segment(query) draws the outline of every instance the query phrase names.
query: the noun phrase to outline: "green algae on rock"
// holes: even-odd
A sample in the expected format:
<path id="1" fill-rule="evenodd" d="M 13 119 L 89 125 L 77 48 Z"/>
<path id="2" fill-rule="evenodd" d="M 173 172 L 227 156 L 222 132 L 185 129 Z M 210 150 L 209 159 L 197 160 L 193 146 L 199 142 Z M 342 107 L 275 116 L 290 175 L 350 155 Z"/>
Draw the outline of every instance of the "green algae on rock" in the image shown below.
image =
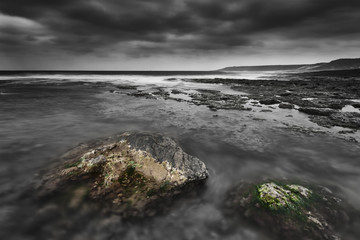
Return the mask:
<path id="1" fill-rule="evenodd" d="M 225 205 L 225 214 L 230 218 L 243 220 L 273 234 L 273 239 L 317 239 L 321 240 L 330 239 L 340 239 L 339 234 L 335 231 L 344 227 L 349 223 L 351 210 L 346 212 L 345 205 L 339 198 L 335 197 L 329 189 L 319 186 L 303 184 L 296 184 L 286 181 L 268 181 L 258 184 L 252 184 L 243 182 L 238 185 L 229 192 L 226 198 Z"/>
<path id="2" fill-rule="evenodd" d="M 37 189 L 37 193 L 41 196 L 56 192 L 63 191 L 70 185 L 76 183 L 81 183 L 87 190 L 80 193 L 87 192 L 89 198 L 109 205 L 111 210 L 133 216 L 138 215 L 147 215 L 144 211 L 155 201 L 168 198 L 180 193 L 185 187 L 206 179 L 208 174 L 205 164 L 198 159 L 185 153 L 172 139 L 158 134 L 136 133 L 126 133 L 119 135 L 82 145 L 65 154 L 63 158 L 64 164 L 60 167 L 54 169 L 45 176 Z"/>
<path id="3" fill-rule="evenodd" d="M 289 185 L 280 186 L 272 182 L 268 183 L 265 183 L 257 186 L 257 190 L 259 195 L 259 199 L 262 204 L 270 209 L 275 210 L 283 208 L 293 208 L 300 204 L 305 200 L 301 197 L 308 199 L 312 191 L 302 186 L 293 184 Z"/>

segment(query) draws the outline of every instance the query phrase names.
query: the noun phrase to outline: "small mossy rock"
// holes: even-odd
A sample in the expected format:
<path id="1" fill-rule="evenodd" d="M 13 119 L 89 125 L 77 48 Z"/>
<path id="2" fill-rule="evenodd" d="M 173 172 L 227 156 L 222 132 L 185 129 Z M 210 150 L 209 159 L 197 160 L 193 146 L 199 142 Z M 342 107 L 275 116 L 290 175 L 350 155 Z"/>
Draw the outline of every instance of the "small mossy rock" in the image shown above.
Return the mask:
<path id="1" fill-rule="evenodd" d="M 156 201 L 169 199 L 192 186 L 205 180 L 208 176 L 208 172 L 204 163 L 197 158 L 186 153 L 179 147 L 173 139 L 159 134 L 137 133 L 126 133 L 81 145 L 66 153 L 61 160 L 64 164 L 51 170 L 42 180 L 35 190 L 39 197 L 63 191 L 67 189 L 77 189 L 68 187 L 75 184 L 82 184 L 82 189 L 86 188 L 88 198 L 101 202 L 110 207 L 111 211 L 122 213 L 127 216 L 150 215 L 146 213 L 149 206 L 153 206 Z M 79 205 L 79 196 L 76 200 L 72 200 L 71 206 Z M 147 212 L 151 213 L 155 212 L 151 210 Z"/>
<path id="2" fill-rule="evenodd" d="M 260 202 L 266 207 L 273 210 L 278 210 L 284 208 L 284 209 L 289 208 L 296 208 L 296 205 L 301 204 L 302 200 L 302 197 L 308 198 L 311 194 L 311 190 L 309 190 L 304 187 L 297 185 L 291 185 L 279 186 L 273 182 L 262 184 L 257 187 L 257 191 Z M 303 193 L 304 194 L 300 194 L 300 192 Z"/>
<path id="3" fill-rule="evenodd" d="M 276 181 L 268 181 L 260 184 L 251 184 L 242 182 L 228 193 L 225 203 L 225 215 L 229 218 L 246 220 L 250 224 L 269 232 L 273 233 L 273 239 L 290 239 L 294 240 L 301 239 L 316 239 L 321 240 L 330 239 L 334 240 L 341 239 L 335 231 L 342 227 L 346 227 L 350 219 L 341 200 L 333 195 L 331 191 L 323 187 L 317 186 L 308 186 L 296 184 L 290 182 Z"/>

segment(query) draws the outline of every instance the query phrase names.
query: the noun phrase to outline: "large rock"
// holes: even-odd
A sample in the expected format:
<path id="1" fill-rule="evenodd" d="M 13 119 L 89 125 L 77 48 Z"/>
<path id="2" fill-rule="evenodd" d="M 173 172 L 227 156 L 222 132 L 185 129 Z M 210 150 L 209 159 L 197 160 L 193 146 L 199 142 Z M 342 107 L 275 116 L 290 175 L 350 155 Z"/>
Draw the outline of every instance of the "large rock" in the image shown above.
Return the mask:
<path id="1" fill-rule="evenodd" d="M 157 210 L 151 209 L 156 202 L 173 197 L 189 187 L 201 182 L 208 177 L 208 172 L 204 163 L 197 158 L 186 153 L 179 147 L 173 139 L 158 134 L 138 133 L 126 133 L 81 145 L 66 153 L 61 160 L 65 164 L 50 171 L 42 180 L 36 190 L 39 197 L 53 193 L 64 192 L 73 196 L 69 201 L 69 207 L 77 207 L 84 196 L 108 206 L 112 210 L 129 216 L 153 214 Z"/>
<path id="2" fill-rule="evenodd" d="M 346 226 L 350 221 L 349 215 L 346 212 L 343 204 L 341 200 L 333 195 L 329 189 L 323 187 L 298 185 L 289 182 L 269 181 L 258 184 L 251 184 L 243 182 L 230 191 L 226 199 L 225 208 L 227 217 L 241 218 L 263 230 L 272 233 L 273 239 L 317 239 L 321 240 L 330 239 L 335 240 L 340 238 L 335 229 Z"/>

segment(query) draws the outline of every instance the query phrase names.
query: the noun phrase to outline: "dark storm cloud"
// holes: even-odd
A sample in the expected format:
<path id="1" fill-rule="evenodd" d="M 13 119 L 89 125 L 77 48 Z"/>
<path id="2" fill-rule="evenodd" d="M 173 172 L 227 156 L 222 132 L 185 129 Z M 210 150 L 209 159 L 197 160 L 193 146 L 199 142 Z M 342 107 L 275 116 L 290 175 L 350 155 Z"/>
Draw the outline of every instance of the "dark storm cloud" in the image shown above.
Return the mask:
<path id="1" fill-rule="evenodd" d="M 104 51 L 111 46 L 118 46 L 118 51 L 129 54 L 140 55 L 142 51 L 148 54 L 159 53 L 229 50 L 241 47 L 254 47 L 266 44 L 267 37 L 275 36 L 279 38 L 292 40 L 296 45 L 296 39 L 302 38 L 311 39 L 333 38 L 344 37 L 360 33 L 358 25 L 360 21 L 360 1 L 354 0 L 254 0 L 150 0 L 76 0 L 1 0 L 0 5 L 0 17 L 14 24 L 0 23 L 0 47 L 9 51 L 15 50 L 19 45 L 23 45 L 22 50 L 31 46 L 41 49 L 50 48 L 60 51 L 79 53 L 89 53 L 97 51 Z M 22 23 L 28 26 L 23 28 Z"/>

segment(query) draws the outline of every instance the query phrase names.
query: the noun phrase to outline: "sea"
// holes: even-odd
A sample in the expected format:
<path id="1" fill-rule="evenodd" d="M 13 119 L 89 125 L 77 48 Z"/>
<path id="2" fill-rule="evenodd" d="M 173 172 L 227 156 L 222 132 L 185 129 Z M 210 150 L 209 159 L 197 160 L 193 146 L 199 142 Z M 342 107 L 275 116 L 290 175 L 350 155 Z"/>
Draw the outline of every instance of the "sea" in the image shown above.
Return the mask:
<path id="1" fill-rule="evenodd" d="M 194 92 L 199 89 L 217 90 L 227 94 L 234 94 L 247 98 L 247 91 L 233 90 L 230 85 L 192 82 L 191 79 L 214 79 L 287 80 L 288 72 L 165 72 L 161 71 L 143 72 L 80 72 L 2 71 L 0 75 L 0 233 L 1 239 L 125 239 L 212 239 L 265 240 L 274 238 L 259 228 L 244 222 L 233 223 L 224 214 L 223 209 L 227 193 L 240 182 L 254 182 L 266 179 L 287 179 L 325 186 L 356 210 L 360 211 L 360 165 L 359 158 L 360 148 L 358 143 L 346 141 L 333 135 L 340 129 L 326 129 L 311 122 L 307 116 L 294 109 L 272 109 L 272 112 L 227 110 L 211 111 L 205 106 L 198 106 L 187 101 L 187 95 L 182 96 L 184 101 L 137 97 L 127 94 L 127 90 L 120 90 L 125 86 L 132 86 L 142 91 L 161 89 L 170 92 L 175 89 L 187 92 Z M 54 166 L 61 164 L 59 157 L 68 150 L 84 142 L 127 131 L 139 131 L 165 134 L 176 140 L 184 151 L 201 159 L 207 166 L 210 175 L 203 189 L 176 200 L 164 213 L 152 217 L 127 221 L 117 214 L 104 212 L 85 203 L 77 208 L 67 208 L 61 199 L 39 200 L 33 197 L 34 187 L 45 173 Z M 360 237 L 360 221 L 356 221 L 338 233 L 344 239 L 354 240 Z M 326 133 L 305 134 L 308 129 Z"/>

